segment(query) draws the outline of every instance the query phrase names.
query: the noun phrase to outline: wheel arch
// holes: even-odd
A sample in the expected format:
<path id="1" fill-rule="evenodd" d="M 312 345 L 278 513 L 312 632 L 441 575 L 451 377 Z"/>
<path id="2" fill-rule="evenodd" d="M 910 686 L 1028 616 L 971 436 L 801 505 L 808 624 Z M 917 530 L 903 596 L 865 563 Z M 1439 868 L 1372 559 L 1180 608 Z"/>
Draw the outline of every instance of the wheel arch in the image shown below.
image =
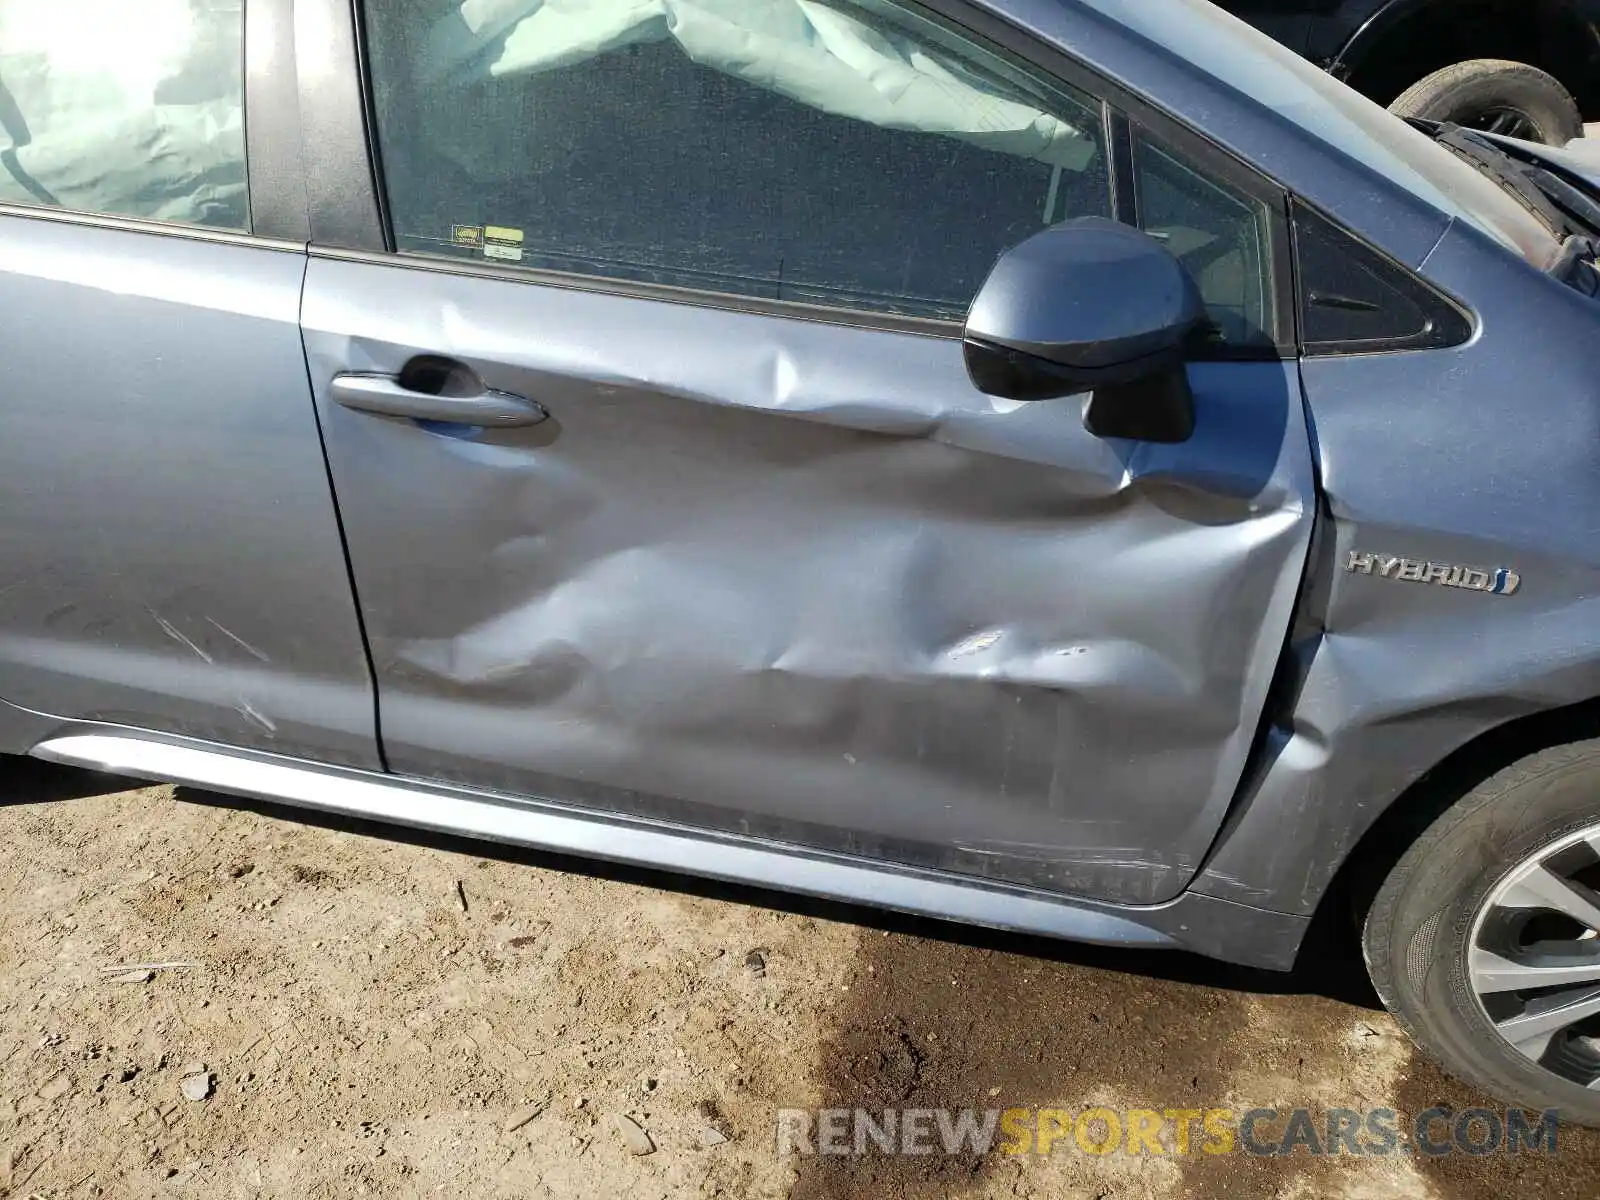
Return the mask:
<path id="1" fill-rule="evenodd" d="M 1442 67 L 1476 58 L 1499 58 L 1528 63 L 1555 76 L 1577 99 L 1586 116 L 1600 115 L 1600 4 L 1575 4 L 1562 0 L 1406 0 L 1389 0 L 1357 26 L 1327 65 L 1331 72 L 1379 103 L 1388 104 L 1411 85 Z"/>
<path id="2" fill-rule="evenodd" d="M 1517 718 L 1478 734 L 1445 756 L 1406 787 L 1353 839 L 1341 861 L 1329 863 L 1330 878 L 1312 913 L 1314 928 L 1334 938 L 1357 930 L 1385 878 L 1432 822 L 1480 784 L 1519 761 L 1547 749 L 1600 737 L 1600 696 L 1583 701 Z"/>

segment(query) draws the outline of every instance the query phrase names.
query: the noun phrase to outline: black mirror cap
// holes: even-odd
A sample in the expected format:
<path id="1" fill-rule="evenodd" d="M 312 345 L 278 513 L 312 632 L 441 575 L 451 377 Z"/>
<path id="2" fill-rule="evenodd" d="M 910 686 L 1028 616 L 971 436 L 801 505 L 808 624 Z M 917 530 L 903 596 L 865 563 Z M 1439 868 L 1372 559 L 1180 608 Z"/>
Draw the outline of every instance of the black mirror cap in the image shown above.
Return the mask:
<path id="1" fill-rule="evenodd" d="M 1075 394 L 1152 375 L 1182 361 L 1185 345 L 1193 331 L 1205 322 L 1205 307 L 1189 274 L 1158 240 L 1130 226 L 1093 216 L 1065 222 L 1039 232 L 1000 257 L 971 307 L 965 331 L 967 367 L 975 385 L 987 393 L 1020 400 L 1044 399 Z"/>
<path id="2" fill-rule="evenodd" d="M 1196 419 L 1193 395 L 1181 351 L 1154 356 L 1160 361 L 1142 360 L 1094 372 L 1094 381 L 1086 380 L 1085 375 L 1032 356 L 968 339 L 965 343 L 966 366 L 975 385 L 987 395 L 1019 401 L 1040 401 L 1092 391 L 1084 410 L 1085 428 L 1096 437 L 1172 444 L 1186 442 L 1193 435 Z"/>

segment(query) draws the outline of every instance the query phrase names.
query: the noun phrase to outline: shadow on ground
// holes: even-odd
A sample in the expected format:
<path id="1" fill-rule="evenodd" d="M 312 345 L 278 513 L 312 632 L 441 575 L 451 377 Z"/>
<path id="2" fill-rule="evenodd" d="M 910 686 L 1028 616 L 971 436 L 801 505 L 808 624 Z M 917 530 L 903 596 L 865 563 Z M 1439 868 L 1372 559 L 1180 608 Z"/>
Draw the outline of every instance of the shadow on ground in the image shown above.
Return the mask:
<path id="1" fill-rule="evenodd" d="M 775 1095 L 792 1085 L 795 1105 L 869 1109 L 1082 1107 L 1098 1103 L 1155 1108 L 1205 1108 L 1261 1099 L 1251 1088 L 1280 1088 L 1270 1102 L 1313 1107 L 1389 1105 L 1406 1117 L 1435 1105 L 1492 1106 L 1408 1052 L 1393 1036 L 1353 955 L 1320 946 L 1290 975 L 1250 970 L 1176 953 L 1121 950 L 1046 941 L 639 869 L 616 866 L 179 788 L 180 799 L 436 849 L 445 853 L 589 875 L 845 923 L 859 932 L 848 988 L 832 1003 L 811 1079 L 779 1082 Z M 1533 1194 L 1544 1200 L 1600 1196 L 1600 1142 L 1584 1131 L 1563 1129 L 1560 1155 L 1419 1160 L 1375 1190 L 1353 1176 L 1350 1161 L 1236 1155 L 1145 1163 L 1081 1159 L 1058 1177 L 1004 1154 L 801 1158 L 791 1200 L 884 1200 L 989 1195 L 1226 1196 L 1240 1200 L 1297 1195 L 1434 1195 L 1454 1200 Z M 125 790 L 129 781 L 27 761 L 0 762 L 0 803 L 62 799 Z M 1375 1096 L 1349 1040 L 1366 1027 L 1389 1048 L 1396 1063 Z"/>
<path id="2" fill-rule="evenodd" d="M 1266 995 L 1315 994 L 1374 1009 L 1379 1005 L 1363 976 L 1348 969 L 1351 963 L 1322 958 L 1302 970 L 1289 974 L 1238 967 L 1188 954 L 1154 950 L 1132 950 L 1050 940 L 922 918 L 736 884 L 575 857 L 180 786 L 174 794 L 185 802 L 256 813 L 264 816 L 384 840 L 422 846 L 475 859 L 487 858 L 787 912 L 970 950 L 1025 957 L 1038 962 L 1082 966 L 1173 982 Z M 112 793 L 147 786 L 147 782 L 24 758 L 0 757 L 0 803 L 52 801 Z"/>
<path id="3" fill-rule="evenodd" d="M 107 774 L 22 757 L 0 756 L 0 804 L 51 802 L 119 792 L 148 785 L 143 782 Z"/>

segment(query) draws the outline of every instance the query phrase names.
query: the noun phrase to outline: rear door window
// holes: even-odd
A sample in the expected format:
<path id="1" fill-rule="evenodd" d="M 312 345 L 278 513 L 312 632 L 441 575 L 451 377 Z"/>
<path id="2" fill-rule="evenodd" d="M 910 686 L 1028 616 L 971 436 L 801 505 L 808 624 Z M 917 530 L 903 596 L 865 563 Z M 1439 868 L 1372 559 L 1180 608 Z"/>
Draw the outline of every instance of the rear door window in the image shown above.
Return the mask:
<path id="1" fill-rule="evenodd" d="M 153 219 L 242 231 L 249 228 L 243 114 L 243 0 L 0 0 L 0 202 L 59 207 L 91 213 Z"/>

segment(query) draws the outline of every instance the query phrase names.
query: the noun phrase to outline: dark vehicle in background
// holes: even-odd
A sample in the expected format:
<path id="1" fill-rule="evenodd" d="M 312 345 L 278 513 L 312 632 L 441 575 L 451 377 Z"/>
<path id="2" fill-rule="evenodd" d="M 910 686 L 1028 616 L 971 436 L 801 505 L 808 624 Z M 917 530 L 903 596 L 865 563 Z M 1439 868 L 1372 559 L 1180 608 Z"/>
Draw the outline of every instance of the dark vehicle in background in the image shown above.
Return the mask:
<path id="1" fill-rule="evenodd" d="M 1558 146 L 1582 134 L 1583 117 L 1600 114 L 1600 0 L 1217 0 L 1222 5 L 1399 115 L 1449 122 Z"/>

